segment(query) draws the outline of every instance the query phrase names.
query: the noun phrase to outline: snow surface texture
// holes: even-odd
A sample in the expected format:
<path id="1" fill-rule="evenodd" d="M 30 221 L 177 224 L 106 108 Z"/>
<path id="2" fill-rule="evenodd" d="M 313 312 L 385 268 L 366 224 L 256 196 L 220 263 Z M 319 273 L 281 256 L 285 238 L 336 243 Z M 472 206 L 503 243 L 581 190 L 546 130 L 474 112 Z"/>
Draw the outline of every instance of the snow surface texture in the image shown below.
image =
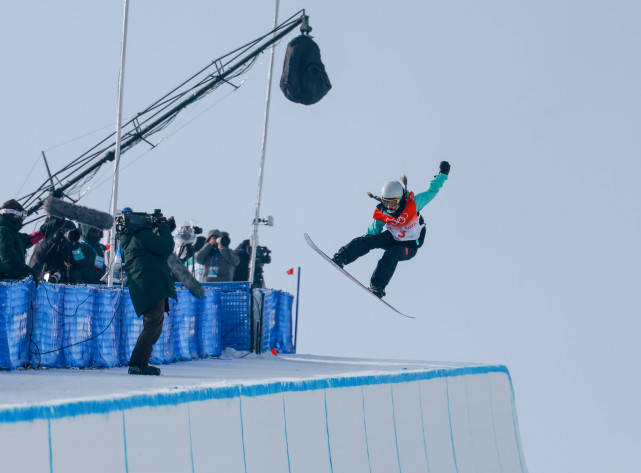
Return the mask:
<path id="1" fill-rule="evenodd" d="M 164 367 L 161 377 L 129 377 L 124 369 L 14 371 L 0 374 L 0 447 L 2 471 L 39 472 L 189 472 L 220 471 L 228 473 L 327 472 L 429 472 L 480 472 L 527 473 L 521 449 L 512 384 L 505 366 L 343 359 L 298 355 L 277 357 L 249 355 L 241 359 L 230 349 L 219 359 L 193 361 Z"/>

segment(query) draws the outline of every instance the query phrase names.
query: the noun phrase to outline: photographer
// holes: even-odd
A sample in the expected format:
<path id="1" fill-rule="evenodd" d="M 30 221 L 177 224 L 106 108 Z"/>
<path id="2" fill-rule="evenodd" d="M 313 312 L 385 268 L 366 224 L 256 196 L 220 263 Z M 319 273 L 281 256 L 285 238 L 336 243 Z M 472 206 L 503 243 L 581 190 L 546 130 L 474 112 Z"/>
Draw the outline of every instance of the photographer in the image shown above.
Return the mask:
<path id="1" fill-rule="evenodd" d="M 106 247 L 99 242 L 104 233 L 100 229 L 83 224 L 80 227 L 82 238 L 74 247 L 72 251 L 72 257 L 71 278 L 73 283 L 80 284 L 100 284 L 102 278 L 106 271 L 105 258 L 105 253 Z"/>
<path id="2" fill-rule="evenodd" d="M 144 315 L 143 328 L 132 353 L 129 363 L 129 375 L 160 375 L 160 369 L 149 364 L 153 346 L 161 335 L 164 317 L 164 313 L 169 311 L 168 297 L 177 298 L 174 282 L 167 261 L 174 249 L 174 242 L 170 232 L 176 227 L 172 217 L 168 221 L 158 209 L 151 215 L 140 213 L 134 213 L 127 207 L 116 220 L 116 227 L 121 245 L 124 251 L 125 270 L 127 277 L 127 283 L 134 308 L 138 316 Z"/>
<path id="3" fill-rule="evenodd" d="M 74 223 L 69 220 L 52 217 L 48 217 L 43 227 L 44 240 L 37 244 L 31 257 L 29 263 L 37 280 L 44 280 L 53 283 L 72 283 L 71 268 L 73 259 L 72 252 L 79 240 L 80 234 Z"/>
<path id="4" fill-rule="evenodd" d="M 34 244 L 38 243 L 43 237 L 42 229 L 29 235 L 24 233 L 19 232 L 22 226 L 25 214 L 24 209 L 17 200 L 11 199 L 3 204 L 0 210 L 0 279 L 21 279 L 33 274 L 32 268 L 25 264 L 26 250 Z"/>
<path id="5" fill-rule="evenodd" d="M 234 274 L 234 281 L 248 281 L 249 277 L 251 260 L 251 244 L 249 238 L 241 242 L 235 250 L 235 252 L 239 259 L 239 263 Z M 264 264 L 269 264 L 271 261 L 270 251 L 267 247 L 259 245 L 257 248 L 256 263 L 254 275 L 253 287 L 264 288 L 265 284 L 263 274 L 263 268 Z"/>
<path id="6" fill-rule="evenodd" d="M 207 244 L 195 255 L 196 261 L 204 266 L 204 270 L 202 282 L 217 282 L 232 281 L 235 269 L 239 262 L 238 256 L 229 248 L 230 238 L 228 232 L 219 232 L 216 230 L 209 231 Z"/>
<path id="7" fill-rule="evenodd" d="M 195 225 L 186 224 L 176 229 L 173 233 L 174 239 L 179 246 L 176 254 L 180 262 L 186 265 L 193 265 L 193 258 L 198 251 L 204 246 L 206 239 L 202 234 L 202 228 Z"/>

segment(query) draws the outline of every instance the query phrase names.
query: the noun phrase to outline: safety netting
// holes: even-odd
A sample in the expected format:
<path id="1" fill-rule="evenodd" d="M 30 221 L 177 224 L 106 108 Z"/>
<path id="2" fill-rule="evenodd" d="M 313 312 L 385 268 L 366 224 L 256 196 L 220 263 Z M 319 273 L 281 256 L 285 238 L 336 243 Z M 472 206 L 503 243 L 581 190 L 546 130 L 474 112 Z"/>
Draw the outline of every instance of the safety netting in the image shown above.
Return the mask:
<path id="1" fill-rule="evenodd" d="M 136 314 L 127 288 L 96 285 L 65 285 L 40 282 L 36 285 L 32 278 L 0 281 L 0 369 L 15 369 L 23 366 L 42 367 L 110 367 L 127 365 L 143 327 L 143 318 Z M 284 353 L 292 353 L 292 295 L 281 291 L 254 289 L 254 297 L 264 297 L 264 302 L 252 313 L 251 287 L 248 282 L 204 283 L 205 295 L 199 299 L 177 283 L 177 300 L 169 299 L 169 312 L 165 314 L 161 336 L 154 346 L 150 362 L 160 364 L 221 355 L 223 349 L 229 347 L 239 350 L 249 350 L 256 346 L 260 352 L 275 349 Z M 260 328 L 260 336 L 255 341 L 260 345 L 252 345 L 252 318 Z"/>

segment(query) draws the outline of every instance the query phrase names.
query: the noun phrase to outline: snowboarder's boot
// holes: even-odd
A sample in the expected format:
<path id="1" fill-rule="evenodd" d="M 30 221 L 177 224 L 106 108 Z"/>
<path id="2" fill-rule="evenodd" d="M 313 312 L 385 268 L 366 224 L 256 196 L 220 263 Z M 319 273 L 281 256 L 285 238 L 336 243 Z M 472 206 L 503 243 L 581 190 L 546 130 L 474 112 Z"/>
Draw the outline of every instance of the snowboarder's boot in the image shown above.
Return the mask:
<path id="1" fill-rule="evenodd" d="M 370 284 L 369 289 L 373 294 L 382 299 L 385 295 L 385 291 Z"/>
<path id="2" fill-rule="evenodd" d="M 157 376 L 160 375 L 161 371 L 160 369 L 154 366 L 150 365 L 144 366 L 129 366 L 128 373 L 131 375 L 153 375 Z"/>

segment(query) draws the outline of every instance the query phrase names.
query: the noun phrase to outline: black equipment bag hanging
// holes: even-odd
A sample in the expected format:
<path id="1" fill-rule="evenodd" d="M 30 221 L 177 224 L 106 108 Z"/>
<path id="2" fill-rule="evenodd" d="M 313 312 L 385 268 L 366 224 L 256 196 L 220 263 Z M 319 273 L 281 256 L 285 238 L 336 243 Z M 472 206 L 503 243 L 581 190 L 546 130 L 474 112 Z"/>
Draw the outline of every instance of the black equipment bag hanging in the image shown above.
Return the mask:
<path id="1" fill-rule="evenodd" d="M 320 50 L 318 46 L 309 36 L 302 34 L 288 43 L 280 85 L 280 87 L 286 97 L 293 102 L 309 105 L 319 102 L 332 87 L 321 59 Z"/>

